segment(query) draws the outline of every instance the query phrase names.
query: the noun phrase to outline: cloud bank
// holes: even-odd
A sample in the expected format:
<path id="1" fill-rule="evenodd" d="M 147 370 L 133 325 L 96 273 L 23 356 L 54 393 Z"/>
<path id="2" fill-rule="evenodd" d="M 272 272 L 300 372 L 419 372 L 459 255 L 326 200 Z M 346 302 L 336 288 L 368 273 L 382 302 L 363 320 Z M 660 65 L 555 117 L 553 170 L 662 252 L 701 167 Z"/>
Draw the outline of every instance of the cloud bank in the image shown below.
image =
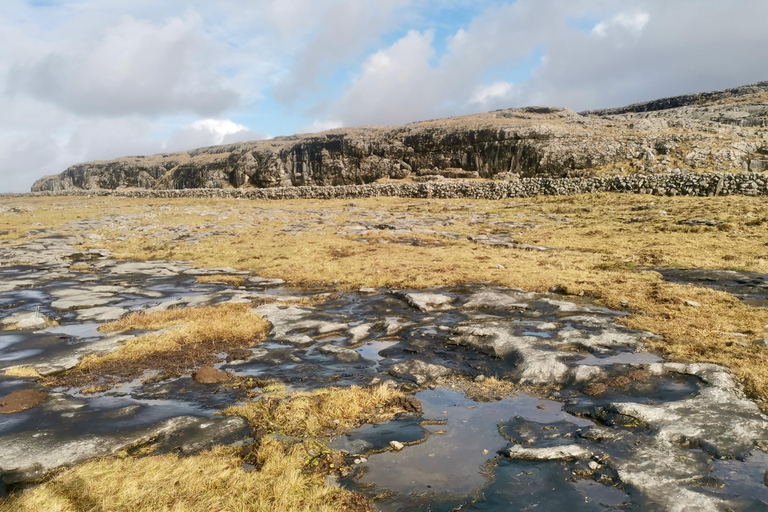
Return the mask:
<path id="1" fill-rule="evenodd" d="M 354 125 L 390 124 L 533 104 L 564 105 L 578 110 L 619 105 L 665 96 L 734 86 L 768 79 L 768 36 L 763 25 L 768 16 L 768 2 L 747 0 L 728 4 L 711 0 L 525 0 L 225 0 L 213 2 L 169 0 L 160 4 L 143 0 L 65 0 L 45 2 L 5 0 L 0 15 L 0 192 L 25 191 L 41 175 L 55 173 L 78 161 L 168 151 Z"/>

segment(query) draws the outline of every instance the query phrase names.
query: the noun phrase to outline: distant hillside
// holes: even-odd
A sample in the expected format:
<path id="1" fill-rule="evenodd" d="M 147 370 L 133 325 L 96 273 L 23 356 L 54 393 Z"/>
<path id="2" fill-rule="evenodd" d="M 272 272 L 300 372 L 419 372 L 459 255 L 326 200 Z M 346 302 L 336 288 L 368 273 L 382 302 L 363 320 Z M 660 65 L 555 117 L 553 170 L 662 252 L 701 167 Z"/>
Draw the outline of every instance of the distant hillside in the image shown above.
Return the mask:
<path id="1" fill-rule="evenodd" d="M 72 166 L 59 175 L 43 177 L 34 184 L 31 191 L 48 191 L 139 188 L 156 189 L 258 187 L 365 184 L 384 179 L 419 181 L 476 178 L 506 179 L 535 176 L 557 177 L 640 172 L 657 173 L 678 169 L 697 172 L 720 171 L 768 171 L 768 81 L 723 91 L 685 95 L 617 108 L 578 113 L 566 108 L 531 107 L 413 123 L 395 127 L 365 127 L 333 130 L 320 133 L 196 149 L 192 151 L 82 163 Z"/>

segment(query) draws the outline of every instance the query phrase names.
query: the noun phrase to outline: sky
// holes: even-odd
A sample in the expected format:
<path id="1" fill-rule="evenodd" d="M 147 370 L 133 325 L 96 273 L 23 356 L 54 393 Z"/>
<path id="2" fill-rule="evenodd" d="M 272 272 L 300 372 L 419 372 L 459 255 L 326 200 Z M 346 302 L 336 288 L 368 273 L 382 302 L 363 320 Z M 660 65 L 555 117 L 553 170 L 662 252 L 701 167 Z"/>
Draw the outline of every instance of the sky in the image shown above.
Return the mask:
<path id="1" fill-rule="evenodd" d="M 757 0 L 353 0 L 0 0 L 0 192 L 25 192 L 42 175 L 57 174 L 76 162 L 164 152 L 348 126 L 387 125 L 529 105 L 565 106 L 578 110 L 615 106 L 679 94 L 725 88 L 768 80 L 768 1 Z"/>

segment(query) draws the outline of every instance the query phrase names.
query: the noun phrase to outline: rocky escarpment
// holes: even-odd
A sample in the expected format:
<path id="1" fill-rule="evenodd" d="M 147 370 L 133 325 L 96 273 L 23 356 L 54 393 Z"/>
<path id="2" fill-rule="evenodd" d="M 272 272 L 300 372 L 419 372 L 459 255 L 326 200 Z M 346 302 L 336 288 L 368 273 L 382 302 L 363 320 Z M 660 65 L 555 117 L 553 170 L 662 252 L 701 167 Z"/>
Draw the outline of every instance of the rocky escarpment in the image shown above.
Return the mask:
<path id="1" fill-rule="evenodd" d="M 415 123 L 396 127 L 366 127 L 334 130 L 321 133 L 197 149 L 192 151 L 76 164 L 57 176 L 48 176 L 35 183 L 32 190 L 56 192 L 78 189 L 90 190 L 107 189 L 265 188 L 299 186 L 334 186 L 370 184 L 383 178 L 428 181 L 439 175 L 446 178 L 486 178 L 549 177 L 556 178 L 635 173 L 662 173 L 674 171 L 745 171 L 760 172 L 768 170 L 768 82 L 725 91 L 684 96 L 617 109 L 580 113 L 565 108 L 533 107 Z"/>

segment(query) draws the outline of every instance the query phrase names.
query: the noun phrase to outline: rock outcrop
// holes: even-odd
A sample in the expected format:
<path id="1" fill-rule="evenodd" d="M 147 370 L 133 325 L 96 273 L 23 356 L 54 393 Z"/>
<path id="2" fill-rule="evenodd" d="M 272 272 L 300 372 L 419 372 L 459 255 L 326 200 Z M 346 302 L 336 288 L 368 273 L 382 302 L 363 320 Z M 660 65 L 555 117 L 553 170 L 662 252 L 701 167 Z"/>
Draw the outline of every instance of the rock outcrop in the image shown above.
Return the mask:
<path id="1" fill-rule="evenodd" d="M 333 130 L 321 133 L 203 148 L 186 152 L 122 158 L 74 165 L 57 176 L 46 176 L 33 185 L 32 192 L 105 189 L 112 190 L 135 189 L 171 190 L 192 188 L 223 189 L 363 185 L 385 179 L 423 181 L 463 178 L 510 179 L 540 177 L 560 178 L 639 173 L 651 174 L 675 171 L 768 172 L 768 82 L 728 90 L 669 98 L 621 108 L 579 113 L 566 108 L 530 107 L 415 123 L 394 127 L 365 127 Z"/>

